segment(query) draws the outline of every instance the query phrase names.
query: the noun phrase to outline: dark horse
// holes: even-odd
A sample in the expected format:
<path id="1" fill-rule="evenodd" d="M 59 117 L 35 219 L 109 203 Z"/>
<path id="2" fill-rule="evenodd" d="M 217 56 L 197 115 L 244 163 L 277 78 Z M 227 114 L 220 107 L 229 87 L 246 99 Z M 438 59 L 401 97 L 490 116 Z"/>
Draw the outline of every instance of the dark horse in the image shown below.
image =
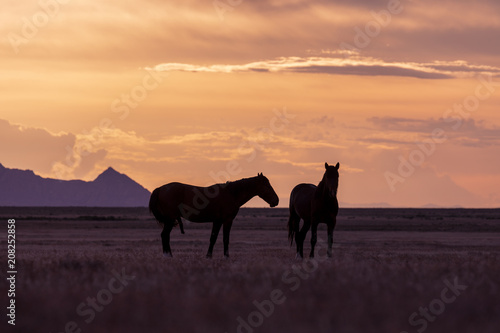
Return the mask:
<path id="1" fill-rule="evenodd" d="M 303 244 L 308 230 L 312 226 L 311 247 L 310 258 L 314 257 L 314 250 L 317 240 L 317 228 L 319 223 L 327 223 L 328 246 L 327 253 L 330 258 L 332 254 L 333 233 L 336 223 L 336 218 L 339 208 L 337 198 L 337 193 L 339 177 L 339 163 L 334 166 L 330 166 L 325 162 L 325 172 L 318 186 L 303 183 L 295 186 L 291 193 L 289 206 L 290 214 L 288 225 L 288 237 L 292 244 L 295 235 L 295 240 L 297 247 L 297 258 L 303 258 Z M 301 217 L 304 221 L 303 227 L 299 230 L 299 225 Z"/>
<path id="2" fill-rule="evenodd" d="M 172 256 L 170 245 L 170 232 L 175 225 L 179 224 L 184 234 L 181 217 L 193 222 L 213 222 L 209 248 L 206 256 L 210 258 L 221 227 L 223 226 L 224 257 L 229 257 L 228 249 L 230 229 L 240 207 L 254 197 L 258 196 L 268 203 L 272 208 L 278 205 L 279 199 L 267 178 L 259 173 L 258 176 L 220 184 L 215 184 L 208 187 L 199 187 L 175 182 L 164 185 L 154 190 L 150 197 L 149 208 L 159 223 L 164 226 L 161 235 L 164 256 Z"/>

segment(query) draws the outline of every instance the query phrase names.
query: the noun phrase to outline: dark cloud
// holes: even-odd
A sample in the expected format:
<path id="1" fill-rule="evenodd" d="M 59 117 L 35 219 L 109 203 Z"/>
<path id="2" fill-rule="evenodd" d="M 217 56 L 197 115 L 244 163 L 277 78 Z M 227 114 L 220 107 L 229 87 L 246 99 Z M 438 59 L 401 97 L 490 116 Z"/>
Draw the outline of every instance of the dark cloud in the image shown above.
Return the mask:
<path id="1" fill-rule="evenodd" d="M 346 66 L 315 66 L 296 68 L 291 69 L 290 72 L 307 73 L 317 73 L 330 74 L 351 75 L 374 76 L 395 76 L 412 77 L 426 79 L 442 79 L 451 78 L 451 76 L 443 73 L 433 73 L 415 69 L 403 68 L 395 66 L 379 66 L 375 65 L 371 66 L 359 65 L 358 66 L 352 65 Z"/>
<path id="2" fill-rule="evenodd" d="M 83 178 L 93 171 L 96 164 L 105 158 L 108 152 L 104 149 L 99 149 L 98 151 L 85 154 L 80 163 L 73 172 L 74 176 L 79 179 Z"/>
<path id="3" fill-rule="evenodd" d="M 414 142 L 408 141 L 398 140 L 385 138 L 375 137 L 369 137 L 367 138 L 360 138 L 356 141 L 361 142 L 373 144 L 383 144 L 385 145 L 389 144 L 394 145 L 399 145 L 414 144 Z"/>
<path id="4" fill-rule="evenodd" d="M 371 123 L 378 129 L 386 131 L 387 130 L 392 131 L 409 132 L 426 133 L 438 127 L 442 127 L 443 123 L 437 120 L 431 119 L 424 120 L 422 119 L 405 118 L 399 117 L 371 117 L 366 120 Z"/>
<path id="5" fill-rule="evenodd" d="M 96 163 L 101 160 L 106 156 L 106 151 L 102 149 L 95 152 L 87 152 L 80 154 L 78 159 L 75 158 L 75 144 L 77 140 L 75 135 L 71 133 L 54 134 L 44 129 L 27 127 L 9 123 L 8 121 L 0 119 L 0 154 L 1 158 L 0 163 L 7 167 L 35 170 L 42 174 L 54 176 L 69 176 L 69 175 L 82 177 L 92 170 Z M 73 172 L 72 174 L 53 175 L 55 164 L 61 164 Z"/>
<path id="6" fill-rule="evenodd" d="M 320 116 L 311 118 L 310 122 L 316 124 L 329 126 L 327 127 L 331 128 L 335 127 L 335 119 L 333 116 L 327 115 L 324 115 Z"/>
<path id="7" fill-rule="evenodd" d="M 43 173 L 47 173 L 51 171 L 54 162 L 64 159 L 68 152 L 72 150 L 75 142 L 75 136 L 72 134 L 61 134 L 55 135 L 43 129 L 37 128 L 27 128 L 19 125 L 11 124 L 8 121 L 0 119 L 0 149 L 1 163 L 8 167 L 14 167 L 35 169 Z"/>
<path id="8" fill-rule="evenodd" d="M 500 145 L 500 128 L 496 127 L 489 127 L 482 121 L 477 121 L 473 119 L 462 119 L 459 127 L 455 128 L 456 121 L 452 122 L 442 119 L 419 119 L 391 117 L 372 117 L 367 120 L 374 125 L 375 129 L 381 131 L 397 133 L 397 132 L 418 134 L 424 137 L 432 137 L 432 133 L 437 129 L 441 129 L 451 142 L 459 145 L 471 147 L 484 147 Z M 407 141 L 375 136 L 375 137 L 359 139 L 362 141 L 374 143 L 401 144 L 405 144 L 414 143 L 409 140 Z"/>

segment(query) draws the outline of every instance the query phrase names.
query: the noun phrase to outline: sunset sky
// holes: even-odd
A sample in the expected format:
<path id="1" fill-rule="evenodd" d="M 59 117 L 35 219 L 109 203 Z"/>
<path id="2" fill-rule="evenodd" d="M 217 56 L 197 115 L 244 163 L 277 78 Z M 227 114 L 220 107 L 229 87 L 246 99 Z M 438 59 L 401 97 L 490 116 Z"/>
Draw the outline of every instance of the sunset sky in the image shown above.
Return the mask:
<path id="1" fill-rule="evenodd" d="M 455 1 L 406 0 L 266 1 L 65 0 L 3 0 L 0 18 L 0 105 L 0 163 L 9 168 L 30 169 L 43 177 L 92 180 L 110 165 L 151 190 L 172 180 L 201 185 L 253 176 L 261 171 L 268 177 L 286 208 L 290 191 L 299 182 L 319 183 L 326 163 L 340 163 L 339 201 L 345 205 L 381 205 L 385 203 L 398 207 L 417 207 L 426 205 L 476 207 L 500 207 L 500 8 L 499 0 Z M 250 206 L 266 206 L 262 200 L 254 199 Z"/>

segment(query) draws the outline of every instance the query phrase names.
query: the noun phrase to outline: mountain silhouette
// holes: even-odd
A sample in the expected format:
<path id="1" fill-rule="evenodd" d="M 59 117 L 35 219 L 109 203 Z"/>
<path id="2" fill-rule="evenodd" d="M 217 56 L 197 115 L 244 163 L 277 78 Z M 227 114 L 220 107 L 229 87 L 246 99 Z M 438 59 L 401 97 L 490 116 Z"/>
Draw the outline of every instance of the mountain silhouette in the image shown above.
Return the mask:
<path id="1" fill-rule="evenodd" d="M 62 180 L 40 177 L 30 170 L 9 169 L 0 164 L 0 206 L 52 206 L 56 207 L 69 206 L 112 207 L 140 207 L 148 205 L 150 192 L 126 175 L 118 172 L 110 167 L 103 172 L 94 180 L 89 182 L 80 180 Z"/>

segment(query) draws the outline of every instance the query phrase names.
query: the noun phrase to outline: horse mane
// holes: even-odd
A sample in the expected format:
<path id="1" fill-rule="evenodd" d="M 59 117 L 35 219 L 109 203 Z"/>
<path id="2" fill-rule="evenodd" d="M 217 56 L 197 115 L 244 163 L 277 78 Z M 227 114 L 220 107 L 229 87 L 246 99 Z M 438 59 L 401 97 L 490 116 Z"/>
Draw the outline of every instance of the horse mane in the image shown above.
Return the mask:
<path id="1" fill-rule="evenodd" d="M 325 180 L 326 174 L 325 172 L 322 179 L 317 186 L 317 188 L 316 193 L 320 193 L 322 197 L 323 195 L 324 197 L 325 189 Z"/>
<path id="2" fill-rule="evenodd" d="M 238 186 L 241 185 L 250 183 L 255 180 L 258 176 L 254 176 L 254 177 L 247 178 L 243 178 L 239 180 L 233 181 L 228 181 L 222 186 L 227 186 L 228 190 L 232 193 L 235 194 L 239 193 L 240 189 L 245 188 L 247 187 L 243 186 Z"/>

